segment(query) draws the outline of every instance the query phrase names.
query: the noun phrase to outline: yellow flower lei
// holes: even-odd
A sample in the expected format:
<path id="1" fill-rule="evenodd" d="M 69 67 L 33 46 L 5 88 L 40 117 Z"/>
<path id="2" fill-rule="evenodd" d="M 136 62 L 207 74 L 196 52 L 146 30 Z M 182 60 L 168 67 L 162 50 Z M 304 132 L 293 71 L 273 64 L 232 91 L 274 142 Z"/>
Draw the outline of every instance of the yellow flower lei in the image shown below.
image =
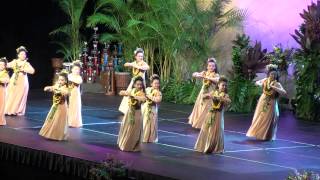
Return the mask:
<path id="1" fill-rule="evenodd" d="M 213 124 L 215 119 L 216 111 L 221 109 L 222 102 L 219 98 L 219 100 L 213 100 L 213 101 L 210 112 L 211 112 L 211 116 L 209 120 L 207 122 L 207 126 L 208 128 Z M 211 96 L 212 95 L 214 97 L 224 97 L 225 95 L 225 93 L 224 92 L 220 92 L 216 90 L 217 91 L 212 92 Z"/>
<path id="2" fill-rule="evenodd" d="M 145 113 L 144 115 L 146 119 L 147 117 L 147 122 L 151 121 L 150 120 L 150 115 L 152 111 L 152 106 L 153 102 L 152 100 L 148 98 L 146 102 L 147 107 L 146 108 Z M 152 88 L 148 88 L 146 93 L 149 94 L 150 94 L 151 98 L 152 97 L 158 96 L 159 92 L 159 90 Z"/>
<path id="3" fill-rule="evenodd" d="M 21 71 L 21 67 L 22 69 L 26 64 L 27 60 L 26 62 L 26 59 L 22 66 L 18 66 L 18 64 L 19 63 L 15 62 L 15 66 L 13 68 L 13 72 L 15 75 L 13 84 L 16 85 L 16 83 L 18 79 L 19 73 Z"/>
<path id="4" fill-rule="evenodd" d="M 157 90 L 153 88 L 148 88 L 146 93 L 149 95 L 149 93 L 151 97 L 153 97 L 157 95 L 158 90 Z M 154 102 L 152 100 L 148 98 L 146 101 L 147 104 L 150 105 Z"/>
<path id="5" fill-rule="evenodd" d="M 132 73 L 134 78 L 135 77 L 139 76 L 139 73 L 142 71 L 140 69 L 136 68 L 132 68 Z M 135 63 L 139 66 L 143 65 L 142 64 L 140 61 L 140 63 L 133 62 Z"/>
<path id="6" fill-rule="evenodd" d="M 128 101 L 129 109 L 128 116 L 130 124 L 134 124 L 135 120 L 135 106 L 139 105 L 138 102 L 139 101 L 133 98 L 134 97 L 129 97 L 129 103 Z M 141 90 L 138 90 L 134 88 L 134 89 L 130 92 L 131 96 L 143 96 L 144 94 L 145 93 Z"/>
<path id="7" fill-rule="evenodd" d="M 275 80 L 271 81 L 269 77 L 264 84 L 263 89 L 264 94 L 268 95 L 266 96 L 271 96 L 273 93 L 271 86 L 272 83 L 273 85 L 276 81 Z"/>
<path id="8" fill-rule="evenodd" d="M 134 88 L 133 90 L 132 88 L 131 95 L 132 96 L 143 96 L 144 93 L 142 92 L 144 91 L 138 90 Z M 129 104 L 130 107 L 133 106 L 137 105 L 138 101 L 139 100 L 137 100 L 132 97 L 130 97 Z"/>
<path id="9" fill-rule="evenodd" d="M 61 89 L 66 86 L 62 86 L 58 85 L 58 88 L 54 87 L 53 94 L 54 92 L 53 97 L 53 105 L 52 109 L 49 114 L 49 116 L 48 114 L 49 120 L 53 119 L 53 117 L 57 110 L 59 104 L 63 103 L 65 99 L 64 100 L 64 96 L 61 92 Z"/>
<path id="10" fill-rule="evenodd" d="M 0 73 L 0 78 L 4 78 L 6 76 L 4 75 L 8 75 L 8 72 L 6 70 L 2 70 Z"/>
<path id="11" fill-rule="evenodd" d="M 222 104 L 221 100 L 215 101 L 214 99 L 212 105 L 212 110 L 219 110 L 221 108 L 221 104 Z M 224 92 L 214 91 L 212 94 L 213 97 L 218 97 L 216 98 L 224 97 L 225 95 L 225 93 Z"/>
<path id="12" fill-rule="evenodd" d="M 211 81 L 207 79 L 203 79 L 203 84 L 206 89 L 210 87 L 209 86 L 213 83 Z M 203 72 L 203 75 L 206 77 L 214 77 L 215 73 L 216 72 L 212 72 L 206 71 L 207 72 Z"/>

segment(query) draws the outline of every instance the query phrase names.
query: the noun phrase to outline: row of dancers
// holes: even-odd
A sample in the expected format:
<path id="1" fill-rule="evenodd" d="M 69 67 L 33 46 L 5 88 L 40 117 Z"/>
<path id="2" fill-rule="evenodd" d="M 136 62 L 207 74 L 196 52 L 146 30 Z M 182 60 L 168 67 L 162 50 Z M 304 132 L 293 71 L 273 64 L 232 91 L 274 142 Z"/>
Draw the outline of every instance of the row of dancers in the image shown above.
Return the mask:
<path id="1" fill-rule="evenodd" d="M 158 75 L 152 75 L 150 79 L 150 86 L 146 88 L 145 72 L 149 70 L 149 66 L 144 60 L 144 50 L 138 47 L 134 52 L 135 61 L 123 65 L 132 69 L 132 79 L 126 91 L 120 91 L 119 95 L 124 96 L 119 107 L 119 111 L 124 113 L 119 132 L 117 143 L 121 151 L 140 151 L 140 147 L 141 143 L 154 143 L 158 141 L 158 114 L 159 108 L 162 98 L 162 94 L 160 88 L 160 79 Z M 228 81 L 224 76 L 220 76 L 218 72 L 216 60 L 210 57 L 207 61 L 207 70 L 193 73 L 192 76 L 202 80 L 202 87 L 197 98 L 192 112 L 188 119 L 192 127 L 201 129 L 194 147 L 195 151 L 206 153 L 224 153 L 224 111 L 231 102 L 227 91 Z M 63 72 L 60 73 L 57 81 L 53 86 L 46 86 L 43 91 L 48 91 L 53 93 L 53 104 L 39 133 L 42 136 L 48 139 L 59 140 L 66 140 L 67 136 L 68 126 L 75 127 L 82 127 L 81 106 L 81 96 L 79 86 L 83 81 L 80 74 L 81 66 L 80 62 L 74 62 L 70 74 Z M 258 101 L 251 125 L 246 135 L 261 140 L 275 140 L 278 120 L 279 116 L 278 101 L 279 95 L 284 95 L 286 92 L 278 80 L 277 66 L 270 64 L 267 68 L 267 77 L 255 83 L 262 87 L 263 92 Z M 17 71 L 15 67 L 20 67 L 22 63 L 14 64 L 14 63 L 27 61 L 26 55 L 26 49 L 21 47 L 17 49 L 18 59 L 7 64 L 5 59 L 0 59 L 0 122 L 4 121 L 4 114 L 23 115 L 25 110 L 25 104 L 26 96 L 21 96 L 20 100 L 14 110 L 9 113 L 7 111 L 7 106 L 11 108 L 10 89 L 12 85 L 18 87 L 18 82 L 14 79 L 25 77 L 23 83 L 27 82 L 26 73 L 33 74 L 34 70 L 31 65 L 27 62 L 29 68 L 21 68 Z M 14 72 L 10 80 L 5 68 L 12 68 Z M 8 85 L 8 93 L 5 97 L 6 83 Z M 21 51 L 25 55 L 20 59 Z M 69 97 L 68 103 L 65 99 Z M 19 84 L 21 87 L 26 84 Z"/>
<path id="2" fill-rule="evenodd" d="M 55 126 L 64 127 L 82 127 L 81 104 L 80 84 L 82 84 L 82 78 L 80 74 L 81 70 L 81 65 L 80 61 L 74 61 L 71 69 L 71 73 L 62 72 L 59 76 L 59 79 L 54 86 L 49 86 L 44 88 L 45 91 L 53 92 L 53 104 L 45 122 L 45 126 L 41 129 L 40 134 L 42 136 L 57 140 L 66 140 L 67 133 L 65 130 L 64 134 L 60 134 L 60 128 L 56 128 Z M 25 113 L 29 88 L 28 74 L 34 74 L 35 70 L 28 61 L 27 54 L 27 49 L 23 46 L 21 46 L 16 49 L 17 54 L 17 58 L 9 62 L 5 57 L 0 58 L 0 125 L 6 125 L 5 115 L 18 116 L 23 116 Z M 8 69 L 12 69 L 13 74 L 9 77 Z M 68 106 L 66 103 L 65 98 L 68 94 L 69 100 Z M 64 76 L 65 83 L 61 82 L 63 78 Z M 61 93 L 65 96 L 60 97 Z M 67 85 L 66 82 L 70 82 Z M 48 128 L 49 126 L 53 127 Z"/>
<path id="3" fill-rule="evenodd" d="M 150 91 L 144 91 L 145 79 L 145 73 L 149 68 L 148 64 L 143 61 L 144 51 L 139 47 L 134 53 L 135 57 L 135 61 L 131 63 L 126 63 L 125 66 L 132 68 L 133 77 L 127 90 L 119 94 L 125 96 L 120 104 L 119 111 L 123 112 L 125 115 L 121 123 L 118 139 L 119 148 L 124 151 L 139 151 L 140 147 L 140 142 L 157 142 L 157 132 L 158 110 L 161 99 L 161 94 L 158 83 L 161 83 L 157 77 L 156 85 L 151 77 L 151 87 L 156 89 L 158 93 L 150 94 Z M 202 87 L 198 95 L 188 122 L 192 128 L 201 129 L 193 150 L 204 153 L 224 153 L 224 113 L 231 101 L 227 92 L 228 81 L 225 77 L 219 75 L 217 65 L 215 58 L 209 58 L 207 61 L 207 70 L 193 73 L 192 76 L 202 80 Z M 278 80 L 279 79 L 276 65 L 271 64 L 267 66 L 267 77 L 256 82 L 255 84 L 262 87 L 263 92 L 258 101 L 251 125 L 246 134 L 247 136 L 266 141 L 275 140 L 279 115 L 278 99 L 279 95 L 285 95 L 286 92 Z M 152 138 L 147 141 L 146 134 L 153 134 Z M 148 110 L 145 110 L 146 104 L 152 104 Z M 135 103 L 130 102 L 135 101 Z"/>

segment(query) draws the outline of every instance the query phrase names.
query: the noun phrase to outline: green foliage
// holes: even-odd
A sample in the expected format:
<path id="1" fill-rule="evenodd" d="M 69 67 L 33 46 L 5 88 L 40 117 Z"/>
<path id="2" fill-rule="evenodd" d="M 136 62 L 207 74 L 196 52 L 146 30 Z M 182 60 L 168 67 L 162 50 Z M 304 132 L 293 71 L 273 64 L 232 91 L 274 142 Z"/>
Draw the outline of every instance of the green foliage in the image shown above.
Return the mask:
<path id="1" fill-rule="evenodd" d="M 93 27 L 97 25 L 105 27 L 106 32 L 101 35 L 101 41 L 107 42 L 112 41 L 122 42 L 124 46 L 124 53 L 125 59 L 133 59 L 133 50 L 137 47 L 143 48 L 145 52 L 145 59 L 150 66 L 150 70 L 149 74 L 158 73 L 163 81 L 163 88 L 164 100 L 179 103 L 193 103 L 200 89 L 198 84 L 188 79 L 191 75 L 190 68 L 197 69 L 207 57 L 211 56 L 211 51 L 209 47 L 209 40 L 219 32 L 229 27 L 240 26 L 246 16 L 246 11 L 233 8 L 225 11 L 226 6 L 229 4 L 229 0 L 214 0 L 205 10 L 198 7 L 197 0 L 147 0 L 149 1 L 137 0 L 126 1 L 120 0 L 98 0 L 93 14 L 88 19 L 87 27 Z"/>
<path id="2" fill-rule="evenodd" d="M 294 106 L 296 115 L 302 119 L 313 121 L 320 121 L 320 103 L 318 95 L 320 91 L 320 29 L 319 31 L 320 23 L 320 3 L 318 0 L 317 3 L 313 3 L 305 10 L 300 15 L 304 21 L 298 30 L 296 30 L 294 35 L 291 36 L 300 44 L 300 48 L 296 54 L 295 58 L 296 66 L 296 92 L 295 102 Z"/>
<path id="3" fill-rule="evenodd" d="M 230 111 L 239 112 L 252 112 L 255 107 L 258 98 L 261 92 L 260 88 L 256 86 L 252 80 L 253 80 L 257 72 L 263 68 L 267 63 L 265 56 L 266 50 L 261 50 L 261 42 L 256 42 L 254 46 L 250 46 L 250 38 L 244 34 L 242 35 L 237 35 L 237 38 L 233 41 L 232 54 L 232 60 L 234 65 L 232 77 L 229 83 L 228 92 L 232 102 L 230 106 Z"/>
<path id="4" fill-rule="evenodd" d="M 320 180 L 320 175 L 316 173 L 307 171 L 303 171 L 302 173 L 297 172 L 296 171 L 294 175 L 289 175 L 287 178 L 287 180 Z"/>
<path id="5" fill-rule="evenodd" d="M 168 82 L 162 82 L 162 84 L 163 100 L 169 102 L 181 104 L 193 104 L 195 101 L 201 88 L 201 84 L 194 81 L 185 81 L 177 83 L 175 79 L 171 78 Z"/>
<path id="6" fill-rule="evenodd" d="M 84 9 L 86 5 L 87 1 L 88 0 L 56 0 L 61 10 L 67 15 L 68 19 L 68 24 L 66 24 L 61 26 L 49 33 L 49 35 L 54 37 L 57 40 L 51 42 L 55 44 L 60 48 L 55 52 L 58 54 L 62 54 L 63 56 L 65 61 L 72 61 L 78 59 L 79 55 L 81 51 L 81 36 L 80 30 L 84 23 L 83 22 L 82 18 Z"/>
<path id="7" fill-rule="evenodd" d="M 232 102 L 229 109 L 230 111 L 239 112 L 252 112 L 257 104 L 257 100 L 259 96 L 261 93 L 261 89 L 255 85 L 252 81 L 243 79 L 244 78 L 235 78 L 229 82 L 229 89 L 228 93 L 230 97 Z"/>
<path id="8" fill-rule="evenodd" d="M 113 156 L 109 155 L 108 155 L 107 159 L 103 161 L 96 166 L 91 168 L 89 172 L 91 173 L 90 179 L 102 179 L 106 180 L 119 179 L 123 179 L 127 178 L 127 165 L 123 162 L 114 158 Z"/>
<path id="9" fill-rule="evenodd" d="M 205 9 L 199 9 L 197 0 L 147 0 L 149 1 L 137 0 L 126 1 L 120 0 L 98 0 L 93 14 L 88 19 L 87 27 L 93 27 L 97 25 L 104 27 L 106 32 L 101 35 L 101 41 L 118 41 L 123 43 L 124 47 L 124 54 L 126 59 L 133 59 L 133 50 L 137 47 L 142 47 L 145 51 L 145 59 L 150 66 L 150 74 L 156 73 L 160 74 L 161 79 L 167 82 L 173 77 L 178 83 L 185 80 L 190 77 L 189 67 L 195 64 L 199 64 L 211 54 L 209 46 L 209 40 L 222 30 L 229 27 L 240 26 L 246 15 L 246 11 L 235 9 L 224 11 L 230 0 L 215 0 Z"/>
<path id="10" fill-rule="evenodd" d="M 284 50 L 281 45 L 276 45 L 278 46 L 274 46 L 273 50 L 274 51 L 270 53 L 269 52 L 267 56 L 269 60 L 270 64 L 274 64 L 277 65 L 279 70 L 281 74 L 286 75 L 287 75 L 287 71 L 289 63 L 293 61 L 294 50 L 293 48 L 287 49 Z"/>

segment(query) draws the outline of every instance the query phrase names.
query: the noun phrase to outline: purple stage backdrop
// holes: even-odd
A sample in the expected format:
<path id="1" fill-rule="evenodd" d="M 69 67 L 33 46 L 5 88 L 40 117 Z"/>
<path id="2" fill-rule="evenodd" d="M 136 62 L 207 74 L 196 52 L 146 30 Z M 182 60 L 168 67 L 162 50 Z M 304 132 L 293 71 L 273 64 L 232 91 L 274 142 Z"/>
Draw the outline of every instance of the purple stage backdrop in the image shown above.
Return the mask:
<path id="1" fill-rule="evenodd" d="M 248 17 L 244 27 L 246 33 L 250 36 L 252 40 L 258 40 L 262 42 L 263 47 L 269 49 L 267 50 L 272 50 L 273 45 L 281 43 L 285 47 L 297 47 L 297 45 L 293 38 L 289 34 L 293 34 L 295 29 L 302 23 L 302 19 L 299 14 L 309 5 L 317 0 L 252 0 L 234 0 L 234 5 L 240 8 L 247 9 L 248 11 Z"/>

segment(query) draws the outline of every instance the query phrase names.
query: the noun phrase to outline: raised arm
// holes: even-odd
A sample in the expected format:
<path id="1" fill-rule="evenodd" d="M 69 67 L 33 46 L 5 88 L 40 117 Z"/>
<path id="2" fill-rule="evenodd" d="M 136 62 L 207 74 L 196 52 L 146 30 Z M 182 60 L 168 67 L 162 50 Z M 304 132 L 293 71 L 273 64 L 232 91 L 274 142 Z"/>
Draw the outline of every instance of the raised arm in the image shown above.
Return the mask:
<path id="1" fill-rule="evenodd" d="M 282 95 L 286 95 L 288 93 L 286 91 L 279 82 L 277 82 L 273 85 L 270 85 L 271 89 L 272 88 L 277 92 Z"/>
<path id="2" fill-rule="evenodd" d="M 201 71 L 203 72 L 194 72 L 192 75 L 192 77 L 196 78 L 200 78 L 200 79 L 204 78 L 205 71 Z"/>
<path id="3" fill-rule="evenodd" d="M 46 86 L 45 88 L 44 86 L 44 91 L 49 92 L 53 92 L 54 86 Z"/>
<path id="4" fill-rule="evenodd" d="M 127 67 L 131 67 L 141 70 L 146 71 L 150 69 L 149 65 L 145 62 L 141 62 L 143 63 L 140 65 L 137 64 L 133 62 L 131 63 L 125 63 L 124 66 Z"/>
<path id="5" fill-rule="evenodd" d="M 260 86 L 262 86 L 264 82 L 267 78 L 264 78 L 255 82 L 255 85 Z"/>
<path id="6" fill-rule="evenodd" d="M 218 83 L 220 76 L 218 74 L 214 77 L 205 77 L 205 79 L 207 79 L 211 81 L 216 84 L 217 83 Z"/>
<path id="7" fill-rule="evenodd" d="M 137 63 L 133 64 L 133 66 L 132 67 L 145 71 L 149 70 L 151 68 L 149 66 L 146 62 L 142 61 L 144 62 L 140 65 L 136 64 Z"/>
<path id="8" fill-rule="evenodd" d="M 35 73 L 35 69 L 33 68 L 29 62 L 26 62 L 26 64 L 23 68 L 22 71 L 27 73 L 30 74 L 34 74 Z"/>
<path id="9" fill-rule="evenodd" d="M 223 100 L 224 104 L 226 104 L 227 105 L 231 103 L 231 100 L 228 94 L 224 95 L 226 96 L 220 97 L 221 99 L 222 102 Z"/>
<path id="10" fill-rule="evenodd" d="M 13 69 L 13 68 L 15 64 L 15 60 L 11 60 L 13 61 L 7 63 L 7 68 Z"/>
<path id="11" fill-rule="evenodd" d="M 123 90 L 122 89 L 119 93 L 120 96 L 130 96 L 130 92 Z"/>
<path id="12" fill-rule="evenodd" d="M 82 76 L 77 76 L 69 75 L 68 78 L 68 80 L 75 83 L 80 85 L 81 83 L 82 85 L 83 81 L 81 77 Z"/>
<path id="13" fill-rule="evenodd" d="M 159 92 L 157 92 L 155 96 L 147 95 L 147 98 L 156 103 L 160 103 L 162 100 L 162 94 L 159 90 Z"/>

